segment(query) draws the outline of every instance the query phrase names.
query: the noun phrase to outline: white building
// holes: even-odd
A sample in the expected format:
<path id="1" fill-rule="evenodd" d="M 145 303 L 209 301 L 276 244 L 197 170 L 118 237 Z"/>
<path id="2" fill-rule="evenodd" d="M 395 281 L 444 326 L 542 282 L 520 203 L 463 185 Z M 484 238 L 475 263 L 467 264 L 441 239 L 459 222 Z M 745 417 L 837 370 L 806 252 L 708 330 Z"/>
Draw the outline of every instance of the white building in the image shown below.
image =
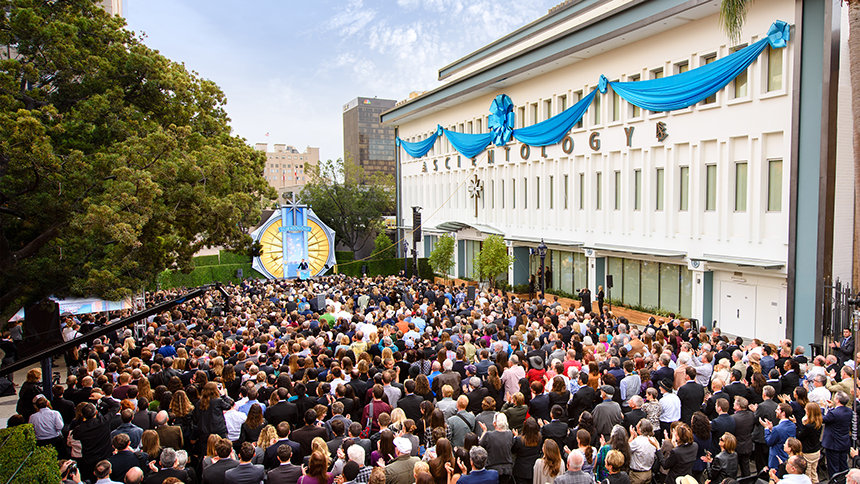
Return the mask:
<path id="1" fill-rule="evenodd" d="M 819 0 L 760 0 L 751 4 L 740 45 L 730 44 L 719 26 L 717 0 L 587 1 L 565 1 L 538 20 L 439 70 L 441 86 L 400 104 L 382 115 L 383 124 L 395 126 L 401 140 L 422 141 L 438 126 L 465 133 L 486 133 L 489 104 L 497 94 L 508 94 L 515 105 L 517 127 L 528 126 L 565 110 L 595 87 L 601 74 L 613 81 L 641 80 L 671 75 L 701 66 L 762 38 L 776 19 L 792 24 L 792 38 L 786 49 L 767 49 L 745 72 L 713 97 L 687 109 L 665 113 L 646 112 L 620 99 L 611 89 L 597 97 L 582 120 L 561 143 L 543 148 L 526 146 L 513 140 L 502 148 L 492 145 L 473 160 L 462 157 L 442 135 L 427 156 L 416 160 L 399 149 L 399 213 L 403 224 L 410 225 L 411 206 L 422 206 L 424 240 L 417 250 L 426 257 L 438 235 L 452 232 L 457 237 L 454 276 L 473 277 L 473 258 L 487 234 L 503 235 L 517 260 L 506 277 L 512 285 L 525 284 L 540 262 L 529 253 L 543 239 L 550 249 L 545 263 L 553 270 L 548 285 L 572 294 L 587 285 L 594 292 L 612 274 L 611 297 L 630 305 L 665 309 L 710 325 L 714 320 L 725 332 L 774 341 L 788 334 L 798 345 L 820 342 L 822 283 L 832 276 L 833 203 L 825 203 L 829 197 L 853 200 L 850 184 L 833 184 L 838 151 L 840 179 L 851 179 L 851 138 L 836 139 L 836 78 L 830 72 L 840 48 L 838 3 Z M 837 242 L 837 274 L 850 278 L 851 240 Z M 472 198 L 467 186 L 476 178 L 484 185 L 480 198 Z M 851 230 L 851 214 L 844 210 L 838 223 Z M 847 75 L 837 87 L 843 95 L 849 90 Z M 843 46 L 843 70 L 847 70 L 847 49 Z"/>

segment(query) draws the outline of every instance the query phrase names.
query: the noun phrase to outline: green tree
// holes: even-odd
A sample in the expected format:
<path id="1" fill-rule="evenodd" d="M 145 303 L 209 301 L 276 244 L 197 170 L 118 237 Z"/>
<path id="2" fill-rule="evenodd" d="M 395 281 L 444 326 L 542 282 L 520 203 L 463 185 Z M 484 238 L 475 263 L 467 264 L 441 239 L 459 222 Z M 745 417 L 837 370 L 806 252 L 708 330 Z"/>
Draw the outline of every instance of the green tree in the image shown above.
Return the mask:
<path id="1" fill-rule="evenodd" d="M 355 253 L 362 249 L 377 230 L 382 230 L 382 216 L 394 209 L 394 183 L 392 177 L 380 175 L 371 177 L 362 174 L 361 169 L 352 163 L 345 163 L 339 159 L 322 162 L 318 165 L 308 164 L 305 168 L 310 180 L 302 190 L 301 197 L 304 202 L 311 206 L 320 219 L 335 231 L 337 239 Z"/>
<path id="2" fill-rule="evenodd" d="M 454 266 L 454 253 L 455 241 L 453 235 L 449 234 L 445 234 L 438 238 L 429 257 L 429 262 L 433 270 L 447 279 L 451 270 Z"/>
<path id="3" fill-rule="evenodd" d="M 513 256 L 508 254 L 508 249 L 502 237 L 497 235 L 491 235 L 483 241 L 481 249 L 474 259 L 475 271 L 480 280 L 486 280 L 490 282 L 491 287 L 495 287 L 496 279 L 502 274 L 508 270 L 515 260 Z"/>
<path id="4" fill-rule="evenodd" d="M 217 86 L 145 46 L 140 37 L 124 29 L 124 19 L 107 15 L 93 0 L 42 1 L 38 0 L 0 0 L 0 45 L 5 46 L 0 63 L 0 316 L 7 316 L 23 305 L 50 295 L 85 295 L 117 299 L 150 282 L 165 268 L 190 269 L 190 257 L 202 247 L 218 245 L 245 251 L 252 245 L 247 230 L 258 222 L 262 203 L 274 195 L 262 175 L 266 158 L 230 133 L 224 95 Z"/>
<path id="5" fill-rule="evenodd" d="M 374 240 L 373 258 L 378 259 L 390 259 L 395 258 L 396 246 L 384 230 L 381 230 Z"/>

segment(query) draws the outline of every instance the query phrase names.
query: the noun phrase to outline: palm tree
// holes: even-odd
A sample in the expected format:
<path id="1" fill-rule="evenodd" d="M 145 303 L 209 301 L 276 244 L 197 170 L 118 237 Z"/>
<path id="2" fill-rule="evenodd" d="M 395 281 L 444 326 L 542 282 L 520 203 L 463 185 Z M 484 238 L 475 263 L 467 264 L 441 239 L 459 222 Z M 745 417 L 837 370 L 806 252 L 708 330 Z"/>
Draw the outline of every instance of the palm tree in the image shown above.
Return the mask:
<path id="1" fill-rule="evenodd" d="M 848 5 L 848 32 L 849 64 L 851 83 L 852 102 L 851 107 L 855 134 L 860 124 L 860 68 L 860 0 L 844 0 Z M 855 289 L 860 288 L 860 136 L 854 135 L 853 140 L 854 166 L 854 185 L 853 250 L 852 285 Z M 737 42 L 740 38 L 747 11 L 753 0 L 721 0 L 720 19 L 723 29 L 733 42 Z"/>

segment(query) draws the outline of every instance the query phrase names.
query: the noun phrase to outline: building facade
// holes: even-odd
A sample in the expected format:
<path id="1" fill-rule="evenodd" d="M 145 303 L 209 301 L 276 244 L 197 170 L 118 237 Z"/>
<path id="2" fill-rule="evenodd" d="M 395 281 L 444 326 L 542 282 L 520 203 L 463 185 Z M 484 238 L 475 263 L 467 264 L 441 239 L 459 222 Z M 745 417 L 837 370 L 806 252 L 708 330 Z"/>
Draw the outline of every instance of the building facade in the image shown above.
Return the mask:
<path id="1" fill-rule="evenodd" d="M 369 176 L 380 174 L 395 176 L 395 162 L 394 129 L 389 126 L 383 126 L 380 122 L 380 114 L 395 106 L 395 100 L 359 97 L 344 105 L 343 110 L 343 123 L 344 159 L 360 168 L 362 174 Z"/>
<path id="2" fill-rule="evenodd" d="M 306 164 L 319 165 L 319 148 L 307 147 L 304 152 L 300 152 L 292 146 L 284 144 L 273 144 L 273 150 L 269 151 L 267 143 L 257 143 L 254 148 L 258 151 L 265 152 L 267 158 L 264 175 L 269 184 L 278 192 L 279 200 L 282 202 L 293 194 L 297 195 L 309 180 L 306 170 Z"/>
<path id="3" fill-rule="evenodd" d="M 545 263 L 552 272 L 546 286 L 574 295 L 582 287 L 605 288 L 609 297 L 630 306 L 669 311 L 736 335 L 774 340 L 787 336 L 804 345 L 820 340 L 820 309 L 823 298 L 819 281 L 832 279 L 834 269 L 826 261 L 846 258 L 844 250 L 833 256 L 833 208 L 825 200 L 836 195 L 831 176 L 851 163 L 851 137 L 837 139 L 827 120 L 836 118 L 836 97 L 849 86 L 830 91 L 829 68 L 840 48 L 838 2 L 763 0 L 752 3 L 740 43 L 730 44 L 719 27 L 718 2 L 671 0 L 644 2 L 610 0 L 565 2 L 540 19 L 439 70 L 441 86 L 384 113 L 382 119 L 405 141 L 422 141 L 440 126 L 463 133 L 486 133 L 489 104 L 497 94 L 508 94 L 515 105 L 516 127 L 530 126 L 561 112 L 592 91 L 602 73 L 612 81 L 646 80 L 676 74 L 704 65 L 760 39 L 776 19 L 792 24 L 792 40 L 785 49 L 767 49 L 747 70 L 713 96 L 689 108 L 656 114 L 631 105 L 610 90 L 597 96 L 580 123 L 557 146 L 531 147 L 513 140 L 503 147 L 493 145 L 471 160 L 460 155 L 442 135 L 428 154 L 417 160 L 399 149 L 399 211 L 402 225 L 410 226 L 411 206 L 423 207 L 423 240 L 418 253 L 426 257 L 439 235 L 452 232 L 457 237 L 454 276 L 474 278 L 474 258 L 487 234 L 502 235 L 516 259 L 506 278 L 513 285 L 526 284 L 540 264 L 534 250 L 543 239 L 549 248 Z M 849 188 L 842 188 L 841 196 L 854 198 Z"/>

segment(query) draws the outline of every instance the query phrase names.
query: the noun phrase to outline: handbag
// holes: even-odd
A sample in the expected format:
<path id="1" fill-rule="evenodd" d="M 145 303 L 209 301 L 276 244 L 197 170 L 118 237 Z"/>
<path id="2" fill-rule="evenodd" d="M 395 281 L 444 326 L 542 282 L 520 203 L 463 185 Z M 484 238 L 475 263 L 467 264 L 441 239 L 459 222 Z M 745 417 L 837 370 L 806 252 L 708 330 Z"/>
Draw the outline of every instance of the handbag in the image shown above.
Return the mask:
<path id="1" fill-rule="evenodd" d="M 369 437 L 371 431 L 372 421 L 374 415 L 373 410 L 373 401 L 372 399 L 369 405 L 369 413 L 365 428 L 361 432 L 359 437 L 365 439 Z"/>

